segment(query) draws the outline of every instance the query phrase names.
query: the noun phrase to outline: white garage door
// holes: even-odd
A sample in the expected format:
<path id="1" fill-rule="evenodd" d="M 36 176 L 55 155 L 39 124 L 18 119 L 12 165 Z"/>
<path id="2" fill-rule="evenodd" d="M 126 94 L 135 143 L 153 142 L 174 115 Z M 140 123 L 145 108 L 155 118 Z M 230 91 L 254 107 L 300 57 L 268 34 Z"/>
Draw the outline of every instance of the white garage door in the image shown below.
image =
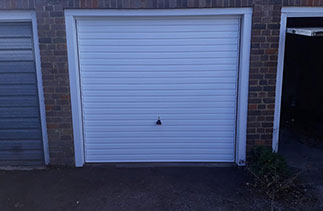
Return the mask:
<path id="1" fill-rule="evenodd" d="M 207 16 L 204 17 L 118 17 L 94 19 L 94 18 L 78 19 L 77 25 L 84 132 L 85 156 L 86 162 L 234 162 L 235 140 L 237 89 L 239 50 L 240 18 L 233 16 Z M 159 118 L 161 125 L 156 124 Z"/>

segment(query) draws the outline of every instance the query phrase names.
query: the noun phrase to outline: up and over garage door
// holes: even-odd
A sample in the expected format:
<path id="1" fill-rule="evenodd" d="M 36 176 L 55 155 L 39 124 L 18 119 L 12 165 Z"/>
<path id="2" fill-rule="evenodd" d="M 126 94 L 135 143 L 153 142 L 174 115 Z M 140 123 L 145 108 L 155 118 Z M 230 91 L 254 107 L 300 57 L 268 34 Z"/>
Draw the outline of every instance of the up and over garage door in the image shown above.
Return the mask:
<path id="1" fill-rule="evenodd" d="M 240 24 L 240 16 L 203 16 L 197 17 L 181 16 L 176 17 L 119 17 L 97 18 L 81 18 L 77 20 L 77 36 L 79 60 L 81 96 L 85 157 L 85 162 L 234 162 L 235 156 L 236 116 L 239 60 Z"/>
<path id="2" fill-rule="evenodd" d="M 32 23 L 31 22 L 0 22 L 0 165 L 44 165 L 44 160 L 39 100 L 38 95 L 37 82 L 33 42 Z"/>

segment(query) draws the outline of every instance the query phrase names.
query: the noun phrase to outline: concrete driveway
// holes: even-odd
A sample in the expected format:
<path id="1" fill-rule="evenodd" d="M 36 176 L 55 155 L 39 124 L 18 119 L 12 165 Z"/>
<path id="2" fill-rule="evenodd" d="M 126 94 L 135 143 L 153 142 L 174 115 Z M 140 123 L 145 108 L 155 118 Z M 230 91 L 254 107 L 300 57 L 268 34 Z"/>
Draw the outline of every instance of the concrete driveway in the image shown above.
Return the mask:
<path id="1" fill-rule="evenodd" d="M 249 191 L 246 185 L 248 178 L 245 170 L 234 167 L 176 167 L 134 168 L 124 167 L 120 168 L 108 166 L 89 166 L 82 168 L 51 168 L 43 170 L 21 171 L 0 171 L 0 210 L 17 210 L 48 211 L 55 210 L 60 211 L 69 210 L 111 211 L 118 210 L 137 211 L 146 210 L 150 211 L 159 210 L 165 211 L 170 210 L 199 210 L 204 211 L 213 210 L 270 210 L 270 202 L 262 197 Z"/>
<path id="2" fill-rule="evenodd" d="M 318 193 L 319 197 L 321 210 L 323 210 L 323 149 L 322 145 L 314 147 L 304 144 L 309 137 L 306 137 L 288 129 L 283 129 L 285 130 L 281 130 L 280 139 L 280 146 L 279 150 L 281 154 L 285 157 L 290 167 L 297 169 L 303 172 L 302 176 L 305 183 L 310 185 L 315 188 Z"/>

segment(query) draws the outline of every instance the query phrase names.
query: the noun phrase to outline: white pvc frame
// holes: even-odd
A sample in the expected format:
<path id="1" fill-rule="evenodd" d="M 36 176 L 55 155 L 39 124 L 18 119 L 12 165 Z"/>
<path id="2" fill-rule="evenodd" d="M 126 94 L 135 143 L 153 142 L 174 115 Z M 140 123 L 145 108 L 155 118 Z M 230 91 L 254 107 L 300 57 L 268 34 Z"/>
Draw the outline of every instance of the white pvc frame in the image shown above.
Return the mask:
<path id="1" fill-rule="evenodd" d="M 274 119 L 273 134 L 272 144 L 272 148 L 274 152 L 278 152 L 279 144 L 280 117 L 281 113 L 281 102 L 283 82 L 284 57 L 285 51 L 286 32 L 287 22 L 287 18 L 292 17 L 323 17 L 323 7 L 283 7 L 281 11 L 282 12 L 281 16 L 280 35 L 279 43 L 278 60 L 277 70 L 276 83 L 275 109 Z"/>
<path id="2" fill-rule="evenodd" d="M 69 64 L 70 87 L 72 108 L 73 124 L 75 159 L 75 165 L 79 167 L 83 166 L 85 162 L 84 153 L 83 125 L 82 118 L 81 98 L 80 87 L 79 65 L 76 23 L 77 18 L 88 17 L 106 17 L 113 16 L 117 17 L 150 16 L 205 16 L 228 15 L 241 15 L 241 32 L 239 70 L 239 79 L 237 115 L 236 148 L 235 163 L 240 166 L 244 166 L 246 159 L 246 146 L 247 124 L 248 100 L 249 65 L 252 15 L 252 8 L 227 8 L 215 9 L 211 9 L 177 9 L 165 10 L 156 9 L 120 10 L 113 9 L 105 10 L 79 10 L 65 10 L 65 17 L 67 38 L 68 58 Z"/>
<path id="3" fill-rule="evenodd" d="M 48 146 L 48 140 L 46 122 L 46 113 L 44 99 L 43 87 L 42 80 L 41 63 L 39 47 L 37 26 L 36 15 L 35 11 L 31 11 L 23 10 L 25 11 L 11 10 L 4 11 L 0 11 L 0 21 L 3 22 L 31 22 L 32 24 L 33 41 L 34 53 L 36 72 L 37 84 L 39 103 L 40 111 L 40 115 L 42 134 L 42 139 L 44 155 L 44 161 L 47 166 L 50 162 Z"/>

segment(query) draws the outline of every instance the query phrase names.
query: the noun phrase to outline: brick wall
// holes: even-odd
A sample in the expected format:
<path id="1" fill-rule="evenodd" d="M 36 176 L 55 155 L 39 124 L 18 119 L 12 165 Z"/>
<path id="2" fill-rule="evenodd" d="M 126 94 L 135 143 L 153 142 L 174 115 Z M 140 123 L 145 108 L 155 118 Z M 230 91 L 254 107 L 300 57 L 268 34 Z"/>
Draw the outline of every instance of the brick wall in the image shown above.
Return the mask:
<path id="1" fill-rule="evenodd" d="M 48 130 L 49 148 L 52 165 L 73 165 L 74 160 L 72 122 L 68 72 L 64 13 L 64 9 L 79 8 L 111 8 L 115 9 L 120 8 L 212 8 L 235 7 L 253 7 L 253 17 L 250 68 L 248 127 L 248 150 L 257 145 L 271 145 L 273 129 L 275 86 L 280 20 L 280 11 L 282 6 L 323 6 L 323 0 L 0 0 L 0 9 L 27 9 L 36 10 L 37 17 L 44 90 Z"/>

